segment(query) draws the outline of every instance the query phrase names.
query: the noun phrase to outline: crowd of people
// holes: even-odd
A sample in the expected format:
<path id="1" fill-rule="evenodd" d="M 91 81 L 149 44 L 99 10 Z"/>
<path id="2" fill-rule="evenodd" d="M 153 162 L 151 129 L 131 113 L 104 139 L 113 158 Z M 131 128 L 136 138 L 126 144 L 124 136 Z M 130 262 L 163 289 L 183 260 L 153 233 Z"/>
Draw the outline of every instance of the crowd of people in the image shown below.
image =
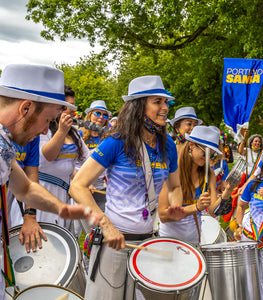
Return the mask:
<path id="1" fill-rule="evenodd" d="M 144 76 L 133 79 L 128 86 L 128 94 L 123 97 L 124 103 L 117 116 L 113 118 L 104 100 L 94 100 L 85 110 L 85 118 L 75 107 L 75 94 L 71 87 L 64 83 L 63 72 L 51 67 L 27 65 L 8 65 L 3 71 L 0 79 L 1 197 L 2 231 L 4 247 L 8 248 L 8 227 L 21 226 L 19 238 L 28 253 L 43 247 L 41 239 L 48 240 L 38 222 L 47 222 L 72 230 L 72 219 L 85 220 L 85 235 L 91 228 L 98 240 L 93 239 L 88 270 L 85 299 L 130 299 L 135 283 L 127 272 L 128 248 L 125 241 L 137 244 L 148 238 L 159 236 L 176 238 L 198 246 L 201 238 L 201 215 L 206 214 L 215 218 L 229 213 L 232 209 L 232 194 L 237 185 L 225 181 L 229 172 L 228 163 L 233 162 L 233 157 L 227 148 L 225 134 L 214 126 L 200 125 L 204 122 L 198 118 L 193 107 L 181 107 L 176 111 L 173 119 L 169 121 L 174 131 L 171 135 L 167 133 L 169 103 L 175 99 L 166 90 L 159 76 Z M 244 131 L 244 138 L 237 151 L 247 157 L 248 165 L 244 185 L 240 189 L 241 198 L 236 212 L 237 228 L 235 233 L 236 239 L 262 241 L 263 232 L 262 207 L 263 186 L 262 181 L 262 136 L 253 134 L 246 145 L 248 131 Z M 2 275 L 0 300 L 5 300 L 5 283 Z M 244 212 L 249 202 L 251 216 L 243 223 Z M 136 289 L 137 299 L 148 299 L 148 296 Z M 9 187 L 5 195 L 5 185 Z M 251 223 L 256 230 L 251 229 Z"/>

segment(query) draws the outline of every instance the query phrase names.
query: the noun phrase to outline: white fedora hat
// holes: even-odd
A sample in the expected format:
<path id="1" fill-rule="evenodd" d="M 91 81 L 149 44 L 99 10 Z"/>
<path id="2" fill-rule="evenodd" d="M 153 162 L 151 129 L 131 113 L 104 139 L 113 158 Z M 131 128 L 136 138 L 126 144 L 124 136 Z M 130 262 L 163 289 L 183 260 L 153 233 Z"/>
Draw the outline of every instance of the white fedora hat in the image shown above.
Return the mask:
<path id="1" fill-rule="evenodd" d="M 195 126 L 192 131 L 190 135 L 186 133 L 185 134 L 185 139 L 192 142 L 202 145 L 211 149 L 215 151 L 220 154 L 222 154 L 222 152 L 218 149 L 220 137 L 220 131 L 217 127 L 213 126 Z"/>
<path id="2" fill-rule="evenodd" d="M 102 100 L 95 100 L 97 101 L 93 101 L 90 105 L 90 107 L 85 110 L 85 114 L 88 114 L 90 111 L 98 109 L 103 110 L 107 112 L 110 117 L 111 113 L 111 112 L 107 110 L 105 102 Z"/>
<path id="3" fill-rule="evenodd" d="M 193 107 L 183 107 L 179 109 L 175 112 L 175 114 L 174 118 L 170 120 L 170 124 L 173 126 L 176 121 L 188 118 L 193 119 L 198 121 L 198 125 L 200 125 L 204 122 L 203 121 L 197 118 L 195 111 Z"/>
<path id="4" fill-rule="evenodd" d="M 9 97 L 14 98 L 30 100 L 37 102 L 42 102 L 46 103 L 63 105 L 69 107 L 70 109 L 77 110 L 75 106 L 65 101 L 64 86 L 64 76 L 63 72 L 55 68 L 50 67 L 41 65 L 19 64 L 11 64 L 6 66 L 2 72 L 0 79 L 0 95 Z"/>
<path id="5" fill-rule="evenodd" d="M 126 96 L 122 96 L 123 100 L 126 102 L 134 99 L 151 96 L 160 96 L 165 97 L 169 100 L 173 100 L 174 98 L 165 90 L 161 77 L 156 75 L 150 76 L 151 75 L 147 76 L 138 77 L 132 80 L 129 85 L 128 91 L 128 95 Z"/>

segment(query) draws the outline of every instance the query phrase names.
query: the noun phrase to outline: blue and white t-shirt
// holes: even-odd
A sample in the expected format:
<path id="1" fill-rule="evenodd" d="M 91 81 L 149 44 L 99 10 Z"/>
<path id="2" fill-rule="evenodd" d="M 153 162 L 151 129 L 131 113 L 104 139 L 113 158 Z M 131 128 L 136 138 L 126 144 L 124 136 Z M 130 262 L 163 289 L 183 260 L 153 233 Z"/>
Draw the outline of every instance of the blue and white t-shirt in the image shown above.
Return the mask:
<path id="1" fill-rule="evenodd" d="M 257 192 L 261 186 L 262 188 L 263 186 L 263 182 L 260 183 L 257 188 L 257 191 L 255 192 L 251 190 L 251 185 L 256 181 L 254 180 L 253 180 L 249 182 L 241 196 L 241 200 L 245 202 L 249 203 L 250 213 L 255 224 L 256 224 L 258 231 L 263 221 L 263 197 L 259 194 Z M 247 218 L 244 225 L 247 230 L 251 231 L 250 219 L 248 218 Z"/>
<path id="2" fill-rule="evenodd" d="M 150 216 L 144 221 L 142 214 L 145 207 L 145 182 L 142 165 L 140 160 L 133 162 L 125 156 L 123 148 L 124 145 L 123 140 L 108 137 L 95 149 L 91 156 L 100 164 L 107 169 L 107 178 L 108 178 L 105 213 L 116 228 L 123 232 L 136 233 L 146 233 L 152 231 L 152 220 Z M 158 196 L 162 188 L 163 183 L 167 178 L 169 173 L 175 172 L 177 168 L 177 154 L 176 147 L 171 137 L 167 135 L 166 151 L 167 155 L 166 161 L 162 163 L 162 156 L 157 147 L 154 150 L 145 143 L 152 165 L 153 177 L 156 195 Z"/>

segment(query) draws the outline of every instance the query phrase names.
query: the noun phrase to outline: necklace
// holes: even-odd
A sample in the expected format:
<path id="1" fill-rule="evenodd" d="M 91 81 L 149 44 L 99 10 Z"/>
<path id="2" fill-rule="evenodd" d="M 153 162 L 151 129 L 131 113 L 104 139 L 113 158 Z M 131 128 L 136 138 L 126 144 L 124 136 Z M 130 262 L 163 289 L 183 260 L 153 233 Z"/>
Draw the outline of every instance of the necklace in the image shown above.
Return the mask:
<path id="1" fill-rule="evenodd" d="M 156 140 L 156 136 L 153 137 L 153 139 L 149 139 L 143 136 L 142 137 L 142 138 L 144 141 L 145 142 L 152 146 L 154 146 Z"/>

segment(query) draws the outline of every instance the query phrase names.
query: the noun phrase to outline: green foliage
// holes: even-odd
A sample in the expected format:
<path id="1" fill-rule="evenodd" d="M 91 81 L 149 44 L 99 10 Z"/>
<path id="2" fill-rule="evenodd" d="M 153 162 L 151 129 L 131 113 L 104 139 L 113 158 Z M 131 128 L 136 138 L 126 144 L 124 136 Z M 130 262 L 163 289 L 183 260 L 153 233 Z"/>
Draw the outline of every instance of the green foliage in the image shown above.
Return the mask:
<path id="1" fill-rule="evenodd" d="M 116 114 L 123 102 L 121 96 L 126 94 L 129 81 L 135 77 L 148 74 L 156 74 L 161 76 L 165 86 L 176 98 L 175 105 L 169 112 L 169 119 L 173 116 L 175 110 L 183 106 L 193 106 L 199 118 L 203 120 L 205 125 L 212 125 L 221 126 L 223 118 L 222 103 L 222 87 L 223 61 L 224 57 L 247 58 L 263 58 L 263 41 L 261 37 L 263 25 L 263 2 L 259 0 L 185 0 L 100 0 L 28 0 L 28 18 L 36 22 L 42 22 L 45 29 L 41 35 L 47 39 L 52 39 L 57 35 L 63 40 L 71 37 L 87 39 L 92 45 L 99 43 L 104 47 L 104 54 L 99 58 L 95 59 L 91 57 L 82 59 L 76 66 L 60 66 L 71 73 L 67 79 L 77 92 L 77 100 L 83 110 L 91 101 L 101 98 L 105 99 L 110 109 Z M 261 118 L 262 102 L 261 95 L 251 117 L 250 128 L 251 133 L 262 131 L 263 122 Z M 102 71 L 107 67 L 105 53 L 115 54 L 120 60 L 116 78 Z"/>
<path id="2" fill-rule="evenodd" d="M 114 79 L 110 78 L 110 73 L 107 69 L 107 62 L 101 55 L 91 54 L 88 58 L 88 56 L 82 59 L 74 66 L 65 64 L 55 66 L 60 69 L 64 72 L 65 83 L 71 86 L 76 94 L 76 105 L 77 103 L 82 111 L 83 111 L 90 106 L 90 103 L 96 100 L 104 100 L 106 104 L 108 109 L 114 114 L 119 110 L 120 105 L 118 104 L 118 100 L 115 100 L 113 91 L 116 84 Z"/>

